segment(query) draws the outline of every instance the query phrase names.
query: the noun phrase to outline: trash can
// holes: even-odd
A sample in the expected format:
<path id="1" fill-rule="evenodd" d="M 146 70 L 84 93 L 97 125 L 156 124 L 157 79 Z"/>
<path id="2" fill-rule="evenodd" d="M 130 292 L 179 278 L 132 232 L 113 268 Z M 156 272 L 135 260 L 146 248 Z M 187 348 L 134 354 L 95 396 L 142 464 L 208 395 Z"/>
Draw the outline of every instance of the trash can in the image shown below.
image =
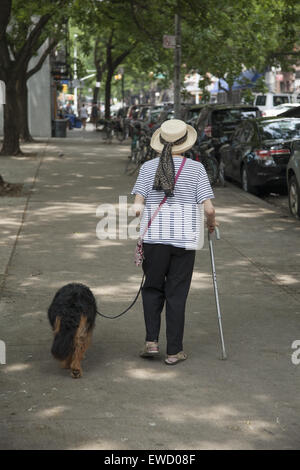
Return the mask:
<path id="1" fill-rule="evenodd" d="M 53 121 L 52 136 L 53 137 L 66 137 L 66 132 L 68 121 L 68 119 L 58 119 Z"/>
<path id="2" fill-rule="evenodd" d="M 82 124 L 81 120 L 80 119 L 76 117 L 75 120 L 75 128 L 81 128 Z"/>

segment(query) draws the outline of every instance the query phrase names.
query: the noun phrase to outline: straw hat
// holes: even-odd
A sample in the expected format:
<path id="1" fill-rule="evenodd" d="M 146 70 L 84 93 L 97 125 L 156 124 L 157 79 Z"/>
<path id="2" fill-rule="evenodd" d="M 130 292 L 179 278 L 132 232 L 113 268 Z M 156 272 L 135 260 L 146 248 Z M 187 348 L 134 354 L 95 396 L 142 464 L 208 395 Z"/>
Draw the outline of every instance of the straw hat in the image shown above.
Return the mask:
<path id="1" fill-rule="evenodd" d="M 163 150 L 165 143 L 175 143 L 172 147 L 172 153 L 183 153 L 190 149 L 194 144 L 197 138 L 197 133 L 195 129 L 191 126 L 186 124 L 184 121 L 176 119 L 170 119 L 162 123 L 161 127 L 154 132 L 151 139 L 150 145 L 156 152 L 161 153 Z M 179 139 L 180 143 L 176 144 Z"/>

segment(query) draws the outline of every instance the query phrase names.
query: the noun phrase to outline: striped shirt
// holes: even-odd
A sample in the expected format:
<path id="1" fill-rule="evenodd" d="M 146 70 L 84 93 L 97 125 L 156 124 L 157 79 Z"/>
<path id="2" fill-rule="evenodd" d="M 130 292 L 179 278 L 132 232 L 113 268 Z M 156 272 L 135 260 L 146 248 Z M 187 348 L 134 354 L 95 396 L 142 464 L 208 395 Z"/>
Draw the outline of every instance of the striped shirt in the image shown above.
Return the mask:
<path id="1" fill-rule="evenodd" d="M 143 238 L 146 243 L 156 243 L 165 244 L 188 249 L 195 249 L 199 248 L 199 240 L 201 228 L 201 223 L 203 227 L 203 211 L 200 206 L 205 200 L 215 198 L 204 167 L 201 163 L 187 158 L 181 173 L 175 185 L 174 197 L 168 197 L 166 202 L 162 205 L 158 213 Z M 152 189 L 157 168 L 159 161 L 158 157 L 147 162 L 142 165 L 137 179 L 131 194 L 138 194 L 143 196 L 145 200 L 145 207 L 140 226 L 140 236 L 142 236 L 149 220 L 153 215 L 159 204 L 164 199 L 164 192 Z M 178 156 L 173 156 L 176 174 L 182 162 L 182 157 Z"/>

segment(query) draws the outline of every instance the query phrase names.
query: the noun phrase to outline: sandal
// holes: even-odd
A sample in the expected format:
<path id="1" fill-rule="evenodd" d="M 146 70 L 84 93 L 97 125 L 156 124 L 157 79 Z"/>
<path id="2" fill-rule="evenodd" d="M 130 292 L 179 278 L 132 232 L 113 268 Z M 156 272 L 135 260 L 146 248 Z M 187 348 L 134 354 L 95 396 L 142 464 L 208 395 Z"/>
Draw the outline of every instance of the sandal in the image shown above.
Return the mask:
<path id="1" fill-rule="evenodd" d="M 153 357 L 158 355 L 159 353 L 159 347 L 157 342 L 146 342 L 143 349 L 140 353 L 140 357 Z"/>
<path id="2" fill-rule="evenodd" d="M 187 355 L 187 354 L 182 351 L 181 351 L 175 355 L 168 355 L 166 359 L 165 358 L 165 363 L 168 365 L 175 365 L 180 362 L 186 360 L 188 356 Z"/>

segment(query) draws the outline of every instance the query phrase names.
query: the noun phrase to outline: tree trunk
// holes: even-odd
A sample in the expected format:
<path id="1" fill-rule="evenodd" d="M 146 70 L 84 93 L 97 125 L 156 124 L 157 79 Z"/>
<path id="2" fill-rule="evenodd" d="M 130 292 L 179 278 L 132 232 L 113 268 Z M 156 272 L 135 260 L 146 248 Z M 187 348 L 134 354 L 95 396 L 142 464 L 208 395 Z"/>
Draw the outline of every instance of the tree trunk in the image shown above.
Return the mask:
<path id="1" fill-rule="evenodd" d="M 99 98 L 100 92 L 100 87 L 95 86 L 93 92 L 93 101 L 97 103 Z M 96 78 L 96 82 L 101 83 L 102 79 L 102 71 L 97 69 Z"/>
<path id="2" fill-rule="evenodd" d="M 20 135 L 23 141 L 26 142 L 34 142 L 34 140 L 31 135 L 29 130 L 28 121 L 28 89 L 25 77 L 21 82 L 20 93 L 18 98 L 19 106 L 20 131 Z"/>
<path id="3" fill-rule="evenodd" d="M 110 119 L 110 109 L 111 91 L 111 83 L 113 75 L 113 71 L 109 70 L 108 70 L 106 78 L 105 89 L 105 119 Z"/>
<path id="4" fill-rule="evenodd" d="M 19 121 L 18 102 L 17 98 L 19 89 L 18 79 L 11 78 L 9 82 L 6 83 L 6 103 L 4 106 L 4 132 L 3 145 L 1 150 L 0 155 L 7 156 L 14 155 L 18 155 L 22 154 L 19 144 L 20 128 Z"/>
<path id="5" fill-rule="evenodd" d="M 96 102 L 94 103 L 98 102 L 99 91 L 99 87 L 96 87 L 95 85 L 93 92 L 93 102 Z"/>
<path id="6" fill-rule="evenodd" d="M 233 92 L 232 85 L 229 85 L 229 87 L 227 93 L 227 100 L 228 104 L 232 105 L 233 103 Z"/>
<path id="7" fill-rule="evenodd" d="M 96 82 L 97 82 L 101 84 L 103 75 L 103 72 L 102 67 L 99 62 L 95 60 L 94 65 L 95 63 L 96 71 Z M 100 87 L 96 87 L 95 85 L 93 92 L 93 100 L 94 102 L 98 102 L 99 97 L 100 93 Z"/>

